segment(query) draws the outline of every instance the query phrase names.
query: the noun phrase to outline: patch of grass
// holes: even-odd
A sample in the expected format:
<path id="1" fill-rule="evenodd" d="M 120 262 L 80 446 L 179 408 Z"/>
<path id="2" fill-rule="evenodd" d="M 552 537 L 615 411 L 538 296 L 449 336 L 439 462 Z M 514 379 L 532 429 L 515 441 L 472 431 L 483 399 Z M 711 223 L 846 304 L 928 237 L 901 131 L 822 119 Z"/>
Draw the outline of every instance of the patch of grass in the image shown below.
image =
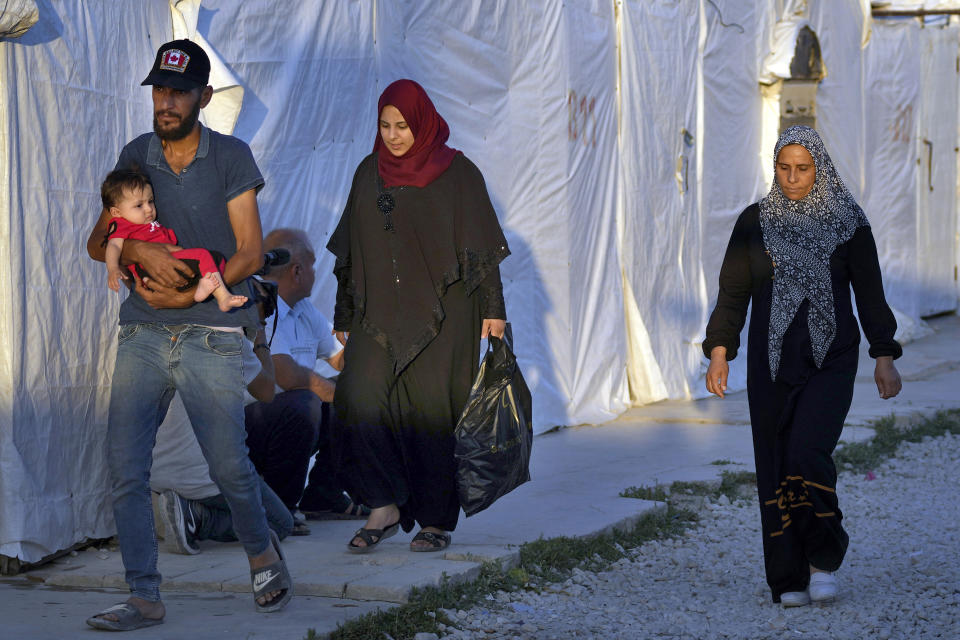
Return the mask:
<path id="1" fill-rule="evenodd" d="M 653 487 L 643 486 L 638 487 L 634 486 L 629 487 L 623 490 L 619 494 L 620 497 L 630 498 L 662 502 L 666 501 L 668 496 L 665 489 L 662 485 L 657 485 Z"/>
<path id="2" fill-rule="evenodd" d="M 738 464 L 728 459 L 717 459 L 709 463 L 712 465 L 719 466 L 723 466 L 727 465 Z"/>
<path id="3" fill-rule="evenodd" d="M 834 453 L 834 461 L 840 470 L 848 470 L 861 473 L 874 469 L 881 463 L 894 455 L 898 446 L 904 441 L 919 442 L 925 437 L 935 437 L 948 433 L 960 434 L 960 410 L 946 410 L 905 426 L 899 426 L 896 417 L 892 415 L 875 421 L 872 425 L 875 435 L 868 441 L 848 443 Z"/>
<path id="4" fill-rule="evenodd" d="M 756 484 L 756 474 L 752 472 L 722 470 L 720 482 L 700 481 L 675 481 L 668 486 L 662 485 L 636 487 L 632 486 L 620 492 L 621 497 L 670 502 L 672 497 L 682 502 L 684 497 L 699 496 L 715 499 L 722 495 L 726 495 L 732 501 L 741 496 L 742 487 L 747 486 L 752 489 Z"/>
<path id="5" fill-rule="evenodd" d="M 721 494 L 725 494 L 731 501 L 739 497 L 742 487 L 747 486 L 751 489 L 756 486 L 757 478 L 755 472 L 743 471 L 728 471 L 724 470 L 721 474 L 721 481 L 717 491 L 716 498 Z"/>
<path id="6" fill-rule="evenodd" d="M 630 531 L 618 531 L 589 538 L 575 538 L 561 537 L 530 542 L 520 548 L 520 567 L 530 570 L 537 577 L 537 582 L 546 581 L 554 582 L 565 579 L 575 567 L 599 570 L 626 556 L 626 549 L 635 548 L 648 541 L 679 535 L 689 525 L 698 520 L 694 512 L 669 506 L 665 509 L 644 514 Z"/>
<path id="7" fill-rule="evenodd" d="M 627 549 L 634 548 L 647 541 L 680 535 L 686 528 L 698 520 L 695 513 L 669 506 L 644 514 L 629 531 L 615 531 L 587 539 L 562 537 L 538 540 L 521 545 L 518 566 L 506 570 L 496 562 L 484 563 L 477 579 L 469 583 L 453 584 L 445 582 L 439 586 L 415 590 L 411 595 L 409 603 L 379 612 L 373 612 L 339 626 L 328 638 L 338 640 L 368 640 L 386 638 L 385 633 L 396 640 L 410 640 L 418 632 L 441 633 L 439 624 L 454 625 L 455 621 L 448 620 L 441 609 L 466 609 L 485 601 L 488 594 L 526 589 L 538 590 L 543 583 L 563 580 L 577 567 L 594 571 L 603 569 L 627 554 Z M 311 629 L 305 640 L 316 640 L 320 637 Z"/>

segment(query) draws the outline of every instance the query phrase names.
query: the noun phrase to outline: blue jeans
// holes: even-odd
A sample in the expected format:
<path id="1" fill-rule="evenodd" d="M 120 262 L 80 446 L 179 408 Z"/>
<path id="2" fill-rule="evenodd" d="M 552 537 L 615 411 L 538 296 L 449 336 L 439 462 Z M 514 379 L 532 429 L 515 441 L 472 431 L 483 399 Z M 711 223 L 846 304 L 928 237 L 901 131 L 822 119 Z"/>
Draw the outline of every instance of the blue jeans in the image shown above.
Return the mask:
<path id="1" fill-rule="evenodd" d="M 248 555 L 260 555 L 271 543 L 256 473 L 248 457 L 244 422 L 241 347 L 242 335 L 194 325 L 127 324 L 120 327 L 108 418 L 108 462 L 111 475 L 113 506 L 121 552 L 132 596 L 159 602 L 160 575 L 157 566 L 157 549 L 149 487 L 149 476 L 156 433 L 175 391 L 179 392 L 213 479 L 228 503 L 233 516 L 236 534 Z"/>

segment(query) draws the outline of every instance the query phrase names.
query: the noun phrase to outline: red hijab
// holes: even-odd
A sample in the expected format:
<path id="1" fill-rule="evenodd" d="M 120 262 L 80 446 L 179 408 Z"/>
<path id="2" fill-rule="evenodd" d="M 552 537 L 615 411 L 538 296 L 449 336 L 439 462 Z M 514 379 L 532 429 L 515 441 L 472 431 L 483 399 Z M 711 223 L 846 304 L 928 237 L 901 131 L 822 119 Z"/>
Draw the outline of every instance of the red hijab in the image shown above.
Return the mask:
<path id="1" fill-rule="evenodd" d="M 390 84 L 382 93 L 378 103 L 378 124 L 374 150 L 378 155 L 378 168 L 385 187 L 406 186 L 424 187 L 441 175 L 450 165 L 458 151 L 449 147 L 445 143 L 449 136 L 449 126 L 439 114 L 425 91 L 418 83 L 408 79 L 401 79 Z M 402 114 L 414 137 L 414 143 L 403 156 L 396 157 L 385 147 L 379 132 L 379 116 L 386 105 L 392 105 Z"/>

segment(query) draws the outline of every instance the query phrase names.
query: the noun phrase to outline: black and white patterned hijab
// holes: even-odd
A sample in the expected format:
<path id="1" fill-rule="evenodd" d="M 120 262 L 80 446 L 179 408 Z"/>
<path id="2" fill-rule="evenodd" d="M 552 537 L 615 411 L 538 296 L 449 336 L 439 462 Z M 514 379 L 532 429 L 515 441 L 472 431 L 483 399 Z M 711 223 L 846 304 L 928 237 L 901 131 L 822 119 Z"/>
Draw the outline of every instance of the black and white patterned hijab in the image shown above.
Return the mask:
<path id="1" fill-rule="evenodd" d="M 774 152 L 774 166 L 782 147 L 794 144 L 802 145 L 813 158 L 816 173 L 814 185 L 809 193 L 801 200 L 791 200 L 785 196 L 775 179 L 768 196 L 759 201 L 760 219 L 764 245 L 774 264 L 774 277 L 768 339 L 768 352 L 771 380 L 775 379 L 779 368 L 783 337 L 804 299 L 809 300 L 808 325 L 814 359 L 817 367 L 821 367 L 836 333 L 836 320 L 829 260 L 837 246 L 848 241 L 859 227 L 869 225 L 864 213 L 838 175 L 820 137 L 814 129 L 806 126 L 792 126 L 781 133 Z"/>

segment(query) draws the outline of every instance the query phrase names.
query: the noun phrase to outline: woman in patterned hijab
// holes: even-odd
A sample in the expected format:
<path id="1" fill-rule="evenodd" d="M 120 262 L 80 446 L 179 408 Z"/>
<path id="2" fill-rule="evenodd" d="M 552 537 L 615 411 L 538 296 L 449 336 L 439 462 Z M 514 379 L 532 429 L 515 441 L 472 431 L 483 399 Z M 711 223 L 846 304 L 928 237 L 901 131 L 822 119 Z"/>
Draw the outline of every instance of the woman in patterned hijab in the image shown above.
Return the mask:
<path id="1" fill-rule="evenodd" d="M 848 543 L 836 494 L 836 469 L 832 459 L 852 398 L 858 362 L 860 332 L 849 295 L 852 285 L 863 330 L 870 344 L 870 356 L 876 359 L 875 378 L 881 399 L 893 397 L 900 391 L 902 381 L 892 361 L 903 353 L 895 339 L 896 321 L 885 300 L 876 247 L 867 218 L 841 180 L 816 130 L 796 125 L 783 131 L 774 151 L 775 179 L 768 196 L 746 208 L 736 221 L 720 272 L 718 299 L 707 328 L 703 351 L 710 360 L 706 382 L 708 391 L 722 397 L 727 389 L 728 361 L 736 357 L 749 304 L 753 302 L 748 337 L 747 382 L 761 512 L 766 575 L 774 601 L 790 607 L 834 599 L 838 590 L 833 572 L 841 565 Z"/>

